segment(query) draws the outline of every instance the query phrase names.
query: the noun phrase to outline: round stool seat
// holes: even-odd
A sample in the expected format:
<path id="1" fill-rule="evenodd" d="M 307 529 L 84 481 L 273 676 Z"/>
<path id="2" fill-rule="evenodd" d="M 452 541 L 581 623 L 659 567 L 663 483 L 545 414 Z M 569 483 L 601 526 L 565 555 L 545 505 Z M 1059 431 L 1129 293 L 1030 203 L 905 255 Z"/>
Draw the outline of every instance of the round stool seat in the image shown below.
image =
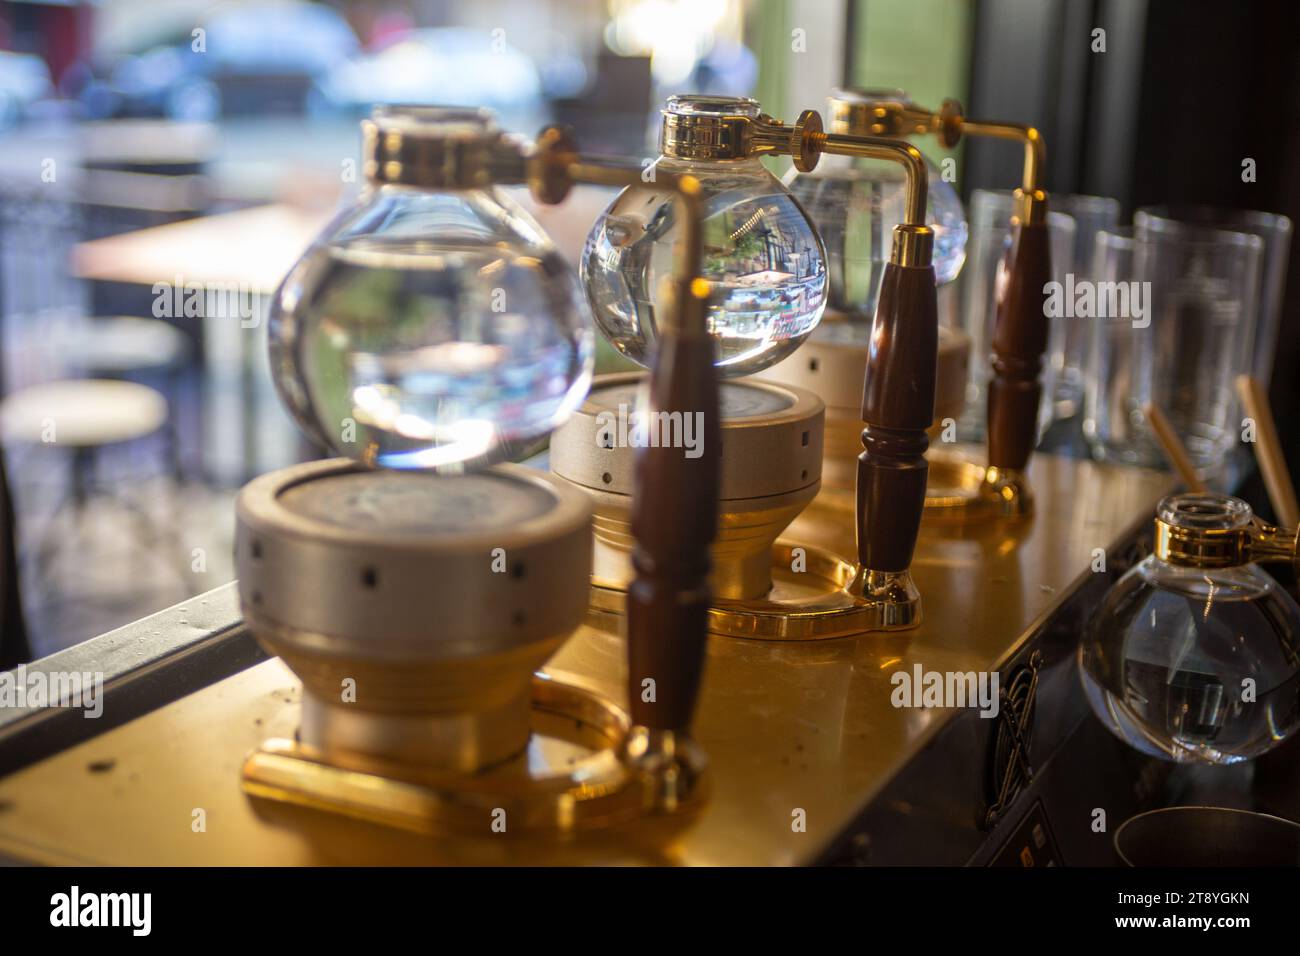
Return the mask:
<path id="1" fill-rule="evenodd" d="M 162 320 L 131 317 L 113 317 L 92 320 L 68 347 L 69 360 L 76 367 L 104 374 L 118 374 L 147 369 L 166 368 L 178 363 L 188 351 L 189 341 L 180 330 Z"/>
<path id="2" fill-rule="evenodd" d="M 140 384 L 111 380 L 82 379 L 51 382 L 25 388 L 7 397 L 0 405 L 0 433 L 6 441 L 41 443 L 52 437 L 52 443 L 69 447 L 90 448 L 143 438 L 162 427 L 169 415 L 165 397 L 156 390 Z M 53 435 L 47 431 L 52 424 Z"/>

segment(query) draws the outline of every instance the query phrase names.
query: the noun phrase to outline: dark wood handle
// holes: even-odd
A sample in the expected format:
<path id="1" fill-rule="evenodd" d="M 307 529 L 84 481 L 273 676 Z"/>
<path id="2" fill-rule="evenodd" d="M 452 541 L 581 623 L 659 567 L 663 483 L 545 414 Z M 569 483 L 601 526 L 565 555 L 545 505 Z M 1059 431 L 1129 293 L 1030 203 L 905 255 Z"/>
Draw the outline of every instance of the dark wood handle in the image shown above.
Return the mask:
<path id="1" fill-rule="evenodd" d="M 1049 335 L 1049 321 L 1045 312 L 1046 286 L 1052 279 L 1048 225 L 1044 222 L 1013 225 L 1013 241 L 1004 265 L 1006 272 L 997 303 L 991 365 L 993 373 L 988 392 L 987 417 L 989 465 L 1004 469 L 1024 470 L 1037 439 L 1037 421 L 1042 389 L 1040 375 Z"/>
<path id="2" fill-rule="evenodd" d="M 638 449 L 631 526 L 636 542 L 632 558 L 635 574 L 627 595 L 629 694 L 632 722 L 654 729 L 683 731 L 689 728 L 703 668 L 711 594 L 708 583 L 712 544 L 717 527 L 721 440 L 718 390 L 713 339 L 706 336 L 670 334 L 661 338 L 649 373 L 650 411 L 691 415 L 702 428 L 702 453 L 691 459 L 681 447 L 647 447 Z M 682 325 L 686 330 L 703 330 L 706 303 L 678 289 L 685 304 Z"/>
<path id="3" fill-rule="evenodd" d="M 861 567 L 876 571 L 904 571 L 910 565 L 924 506 L 928 465 L 925 454 L 929 442 L 925 431 L 933 421 L 937 363 L 937 290 L 933 267 L 906 267 L 888 263 L 885 269 L 873 325 L 865 382 L 862 415 L 865 425 L 862 437 L 864 452 L 859 456 L 857 483 L 858 554 Z"/>

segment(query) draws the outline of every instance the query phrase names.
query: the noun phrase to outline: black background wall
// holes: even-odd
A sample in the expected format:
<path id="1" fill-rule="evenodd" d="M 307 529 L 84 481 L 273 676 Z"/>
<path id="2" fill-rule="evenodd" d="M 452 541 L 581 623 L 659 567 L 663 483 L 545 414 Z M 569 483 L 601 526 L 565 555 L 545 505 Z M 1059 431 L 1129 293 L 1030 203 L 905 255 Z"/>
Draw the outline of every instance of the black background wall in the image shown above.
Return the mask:
<path id="1" fill-rule="evenodd" d="M 1048 190 L 1119 197 L 1127 218 L 1137 206 L 1152 204 L 1202 204 L 1286 214 L 1300 225 L 1300 3 L 1295 0 L 977 0 L 969 110 L 971 114 L 1032 123 L 1042 128 L 1049 150 Z M 1300 474 L 1300 241 L 1294 237 L 1270 397 L 1293 475 Z M 1020 166 L 1017 146 L 973 141 L 967 146 L 965 188 L 1016 186 Z M 1256 182 L 1242 181 L 1242 159 L 1256 160 Z M 1092 52 L 1092 30 L 1105 29 L 1106 52 Z"/>

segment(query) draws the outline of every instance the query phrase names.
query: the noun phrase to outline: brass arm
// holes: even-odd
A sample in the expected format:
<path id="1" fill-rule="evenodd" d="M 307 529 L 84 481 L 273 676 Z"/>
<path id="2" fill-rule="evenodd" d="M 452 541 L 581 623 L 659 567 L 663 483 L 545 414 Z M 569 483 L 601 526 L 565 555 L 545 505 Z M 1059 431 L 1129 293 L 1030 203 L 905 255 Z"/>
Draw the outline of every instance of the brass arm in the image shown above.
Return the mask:
<path id="1" fill-rule="evenodd" d="M 1041 222 L 1046 214 L 1046 195 L 1041 188 L 1041 177 L 1046 163 L 1044 141 L 1036 127 L 1020 124 L 975 120 L 960 118 L 960 130 L 970 135 L 1016 141 L 1024 143 L 1024 168 L 1021 188 L 1017 192 L 1018 207 L 1017 214 L 1022 222 Z"/>
<path id="2" fill-rule="evenodd" d="M 636 575 L 627 590 L 626 613 L 629 709 L 632 725 L 620 755 L 642 784 L 644 808 L 674 814 L 700 803 L 707 790 L 704 755 L 689 735 L 704 663 L 711 592 L 709 581 L 711 545 L 716 533 L 721 462 L 717 453 L 690 458 L 665 445 L 637 449 L 631 524 L 635 544 L 632 560 Z M 707 322 L 710 285 L 701 275 L 703 206 L 699 179 L 691 175 L 657 171 L 655 186 L 674 193 L 679 204 L 674 213 L 682 231 L 676 247 L 671 300 L 661 312 L 660 335 L 647 379 L 648 403 L 652 410 L 703 416 L 705 441 L 714 449 L 721 445 L 715 346 Z M 527 180 L 534 197 L 547 204 L 562 201 L 575 182 L 624 187 L 644 185 L 640 169 L 584 160 L 565 131 L 551 126 L 540 134 L 527 163 Z M 645 681 L 656 688 L 656 695 L 644 696 Z"/>
<path id="3" fill-rule="evenodd" d="M 656 170 L 655 184 L 673 193 L 681 208 L 680 223 L 682 234 L 674 249 L 674 295 L 683 297 L 680 308 L 669 310 L 665 324 L 688 336 L 707 336 L 707 328 L 703 320 L 705 310 L 692 307 L 690 300 L 708 301 L 709 288 L 701 273 L 703 256 L 702 235 L 703 211 L 699 179 L 691 175 Z M 530 158 L 527 179 L 532 195 L 540 202 L 553 205 L 563 201 L 574 183 L 622 187 L 644 185 L 640 170 L 616 165 L 607 165 L 581 159 L 568 131 L 554 126 L 545 128 L 537 139 L 535 152 Z M 699 321 L 683 322 L 683 316 L 696 315 Z"/>
<path id="4" fill-rule="evenodd" d="M 869 130 L 872 135 L 899 138 L 915 135 L 935 135 L 945 147 L 957 145 L 963 135 L 1009 140 L 1023 143 L 1025 152 L 1022 184 L 1017 193 L 1017 217 L 1023 222 L 1042 222 L 1046 214 L 1046 196 L 1042 189 L 1042 179 L 1046 164 L 1044 140 L 1038 129 L 1030 125 L 974 119 L 965 116 L 960 103 L 953 99 L 945 100 L 937 112 L 914 105 L 899 90 L 863 101 L 846 101 L 838 105 L 832 119 L 832 130 Z"/>
<path id="5" fill-rule="evenodd" d="M 903 221 L 895 228 L 890 261 L 901 266 L 929 266 L 932 260 L 933 232 L 926 224 L 926 212 L 928 196 L 928 172 L 923 156 L 916 147 L 904 141 L 830 133 L 816 133 L 812 139 L 815 148 L 822 152 L 857 157 L 893 161 L 903 165 L 906 177 L 906 201 Z"/>
<path id="6" fill-rule="evenodd" d="M 805 109 L 792 125 L 764 114 L 755 117 L 741 113 L 703 117 L 675 117 L 665 136 L 665 154 L 688 160 L 723 160 L 782 155 L 790 155 L 797 169 L 804 173 L 815 169 L 823 153 L 888 160 L 902 164 L 906 173 L 907 193 L 904 222 L 895 231 L 891 260 L 900 266 L 930 266 L 933 236 L 925 223 L 929 175 L 922 154 L 909 143 L 881 137 L 858 136 L 837 132 L 825 133 L 819 112 Z"/>

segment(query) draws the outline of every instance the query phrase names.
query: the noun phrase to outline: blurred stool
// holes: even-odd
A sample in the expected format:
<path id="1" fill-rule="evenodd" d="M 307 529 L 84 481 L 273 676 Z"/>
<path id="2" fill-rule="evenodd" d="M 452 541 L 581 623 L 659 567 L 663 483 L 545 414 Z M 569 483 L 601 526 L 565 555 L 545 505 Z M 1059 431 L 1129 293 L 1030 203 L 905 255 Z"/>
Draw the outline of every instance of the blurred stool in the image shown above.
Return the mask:
<path id="1" fill-rule="evenodd" d="M 124 379 L 134 376 L 158 376 L 166 385 L 168 404 L 167 426 L 168 456 L 174 477 L 179 481 L 184 477 L 180 458 L 179 415 L 172 403 L 179 394 L 180 379 L 192 352 L 190 339 L 176 327 L 162 320 L 123 316 L 92 319 L 64 349 L 64 357 L 69 366 L 90 379 Z"/>
<path id="2" fill-rule="evenodd" d="M 82 335 L 70 345 L 68 356 L 71 363 L 89 373 L 114 377 L 142 371 L 167 370 L 183 363 L 190 351 L 190 342 L 180 330 L 161 320 L 121 316 L 92 319 Z"/>
<path id="3" fill-rule="evenodd" d="M 19 390 L 0 402 L 0 436 L 8 444 L 66 448 L 71 453 L 70 497 L 74 530 L 78 530 L 95 483 L 97 459 L 101 450 L 144 439 L 157 433 L 167 423 L 169 415 L 166 398 L 157 390 L 137 383 L 104 379 L 78 379 L 44 383 Z M 35 564 L 38 574 L 43 578 L 58 544 L 47 526 L 38 539 Z M 113 493 L 112 498 L 135 513 L 148 527 L 148 543 L 153 543 L 153 523 L 147 514 L 127 499 Z M 57 522 L 64 509 L 57 506 L 52 522 Z"/>

